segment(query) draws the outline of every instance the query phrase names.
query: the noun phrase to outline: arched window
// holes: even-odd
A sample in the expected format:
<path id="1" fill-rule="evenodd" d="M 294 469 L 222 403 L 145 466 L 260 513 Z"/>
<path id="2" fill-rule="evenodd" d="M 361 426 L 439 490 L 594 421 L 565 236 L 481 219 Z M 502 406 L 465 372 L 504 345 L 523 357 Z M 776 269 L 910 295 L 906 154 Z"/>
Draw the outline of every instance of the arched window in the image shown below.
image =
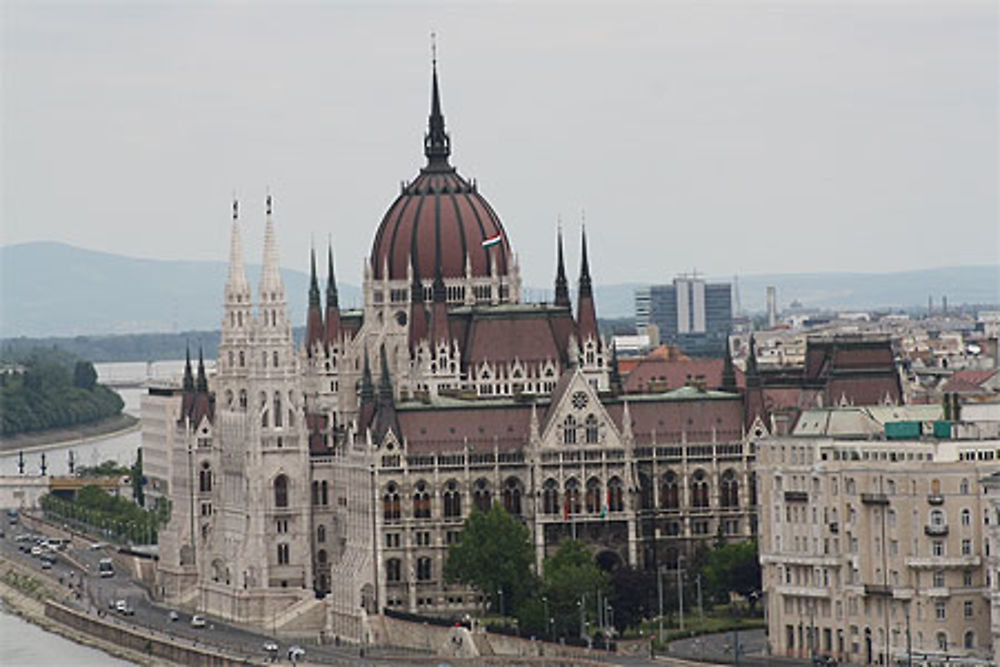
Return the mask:
<path id="1" fill-rule="evenodd" d="M 425 482 L 421 481 L 416 484 L 413 496 L 413 514 L 414 518 L 430 518 L 431 514 L 431 508 L 430 495 Z"/>
<path id="2" fill-rule="evenodd" d="M 267 395 L 263 392 L 261 392 L 260 397 L 261 422 L 261 426 L 266 428 L 268 425 L 268 400 Z"/>
<path id="3" fill-rule="evenodd" d="M 317 542 L 322 543 L 326 541 L 326 530 L 325 526 L 321 525 L 317 528 Z"/>
<path id="4" fill-rule="evenodd" d="M 444 509 L 444 516 L 447 518 L 456 518 L 461 516 L 461 496 L 456 482 L 454 480 L 447 482 L 443 496 Z"/>
<path id="5" fill-rule="evenodd" d="M 208 493 L 212 491 L 212 474 L 209 463 L 204 462 L 199 473 L 199 491 L 203 493 Z"/>
<path id="6" fill-rule="evenodd" d="M 624 511 L 624 502 L 623 485 L 621 479 L 617 477 L 612 477 L 608 483 L 608 490 L 607 494 L 608 500 L 608 508 L 610 512 L 619 512 Z"/>
<path id="7" fill-rule="evenodd" d="M 491 496 L 487 480 L 480 478 L 474 484 L 473 495 L 475 508 L 482 512 L 488 512 L 491 507 Z"/>
<path id="8" fill-rule="evenodd" d="M 967 507 L 961 510 L 960 518 L 962 526 L 971 526 L 971 512 Z"/>
<path id="9" fill-rule="evenodd" d="M 948 651 L 948 640 L 946 632 L 938 632 L 936 636 L 937 642 L 938 650 L 943 651 Z"/>
<path id="10" fill-rule="evenodd" d="M 543 510 L 545 514 L 554 515 L 559 513 L 559 495 L 557 482 L 553 479 L 549 479 L 544 483 L 543 490 Z"/>
<path id="11" fill-rule="evenodd" d="M 756 506 L 758 501 L 757 498 L 757 480 L 755 472 L 751 471 L 749 474 L 748 484 L 749 482 L 749 494 L 750 496 L 749 501 L 751 506 Z M 837 482 L 834 477 L 834 482 Z"/>
<path id="12" fill-rule="evenodd" d="M 244 368 L 245 364 L 245 352 L 243 351 L 239 351 L 239 366 Z"/>
<path id="13" fill-rule="evenodd" d="M 319 482 L 313 481 L 311 485 L 311 501 L 313 505 L 319 505 Z"/>
<path id="14" fill-rule="evenodd" d="M 579 483 L 574 477 L 566 482 L 565 489 L 566 498 L 565 501 L 565 514 L 578 514 L 581 512 L 580 491 L 580 487 Z"/>
<path id="15" fill-rule="evenodd" d="M 326 506 L 329 504 L 328 485 L 328 481 L 322 480 L 320 488 L 320 499 L 321 505 Z"/>
<path id="16" fill-rule="evenodd" d="M 273 365 L 276 369 L 279 365 L 279 355 L 278 351 L 274 351 L 272 357 L 273 363 Z"/>
<path id="17" fill-rule="evenodd" d="M 226 406 L 230 409 L 234 408 L 234 395 L 232 391 L 227 389 L 225 393 Z"/>
<path id="18" fill-rule="evenodd" d="M 935 509 L 930 512 L 930 524 L 935 527 L 941 527 L 945 525 L 945 515 L 943 511 L 938 509 Z"/>
<path id="19" fill-rule="evenodd" d="M 576 419 L 571 415 L 567 415 L 563 424 L 563 440 L 564 444 L 576 444 L 577 437 L 576 430 Z"/>
<path id="20" fill-rule="evenodd" d="M 506 511 L 510 514 L 516 516 L 520 515 L 522 510 L 521 508 L 522 486 L 520 481 L 514 477 L 509 477 L 506 482 L 503 491 L 503 504 Z"/>
<path id="21" fill-rule="evenodd" d="M 591 477 L 587 482 L 586 486 L 585 503 L 587 513 L 594 514 L 598 513 L 602 510 L 601 493 L 601 485 L 599 480 L 595 477 Z"/>
<path id="22" fill-rule="evenodd" d="M 598 420 L 593 414 L 587 416 L 585 423 L 585 440 L 587 444 L 595 444 L 599 442 Z"/>
<path id="23" fill-rule="evenodd" d="M 969 495 L 969 483 L 968 479 L 963 478 L 960 483 L 960 493 L 963 495 Z"/>
<path id="24" fill-rule="evenodd" d="M 274 482 L 274 487 L 275 507 L 280 508 L 284 508 L 288 506 L 288 478 L 282 474 L 277 477 Z"/>
<path id="25" fill-rule="evenodd" d="M 660 504 L 661 508 L 668 509 L 679 509 L 679 484 L 677 476 L 673 471 L 669 471 L 662 476 Z"/>
<path id="26" fill-rule="evenodd" d="M 420 557 L 417 561 L 417 570 L 416 575 L 418 581 L 430 581 L 432 578 L 432 560 L 428 557 Z"/>
<path id="27" fill-rule="evenodd" d="M 401 560 L 396 558 L 391 558 L 386 561 L 386 578 L 387 582 L 401 582 Z"/>
<path id="28" fill-rule="evenodd" d="M 388 485 L 385 493 L 383 497 L 383 508 L 384 520 L 391 521 L 399 520 L 401 515 L 400 500 L 400 496 L 397 485 L 393 482 Z"/>
<path id="29" fill-rule="evenodd" d="M 975 636 L 973 630 L 968 630 L 964 635 L 964 649 L 973 649 L 975 646 Z"/>
<path id="30" fill-rule="evenodd" d="M 691 483 L 692 499 L 692 507 L 699 508 L 705 508 L 709 507 L 709 484 L 704 470 L 697 470 L 694 475 Z"/>
<path id="31" fill-rule="evenodd" d="M 739 485 L 734 471 L 730 469 L 723 473 L 721 481 L 721 507 L 735 508 L 739 507 Z"/>
<path id="32" fill-rule="evenodd" d="M 246 410 L 248 405 L 247 394 L 246 390 L 240 390 L 239 395 L 239 406 L 242 410 Z"/>
<path id="33" fill-rule="evenodd" d="M 640 509 L 645 510 L 649 510 L 654 509 L 653 502 L 653 489 L 651 481 L 649 477 L 646 473 L 639 473 L 638 477 L 639 481 L 639 499 Z"/>
<path id="34" fill-rule="evenodd" d="M 273 400 L 274 422 L 274 427 L 282 427 L 282 420 L 283 414 L 281 402 L 281 397 L 279 392 L 275 392 Z"/>

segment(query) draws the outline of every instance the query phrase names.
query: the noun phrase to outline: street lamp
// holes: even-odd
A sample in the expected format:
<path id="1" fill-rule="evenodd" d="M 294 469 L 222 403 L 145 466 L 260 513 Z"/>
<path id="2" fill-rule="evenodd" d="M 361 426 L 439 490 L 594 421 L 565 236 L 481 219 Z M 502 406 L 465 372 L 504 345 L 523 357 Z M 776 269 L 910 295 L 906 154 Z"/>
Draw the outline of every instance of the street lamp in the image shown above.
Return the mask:
<path id="1" fill-rule="evenodd" d="M 499 610 L 501 617 L 505 617 L 504 610 L 504 605 L 503 590 L 501 586 L 497 591 L 498 595 L 499 603 Z"/>
<path id="2" fill-rule="evenodd" d="M 548 605 L 548 601 L 547 596 L 543 595 L 542 599 L 544 606 L 545 617 L 547 624 L 549 617 Z M 548 630 L 547 634 L 549 635 L 549 639 L 552 639 L 551 633 L 550 626 L 546 628 Z"/>

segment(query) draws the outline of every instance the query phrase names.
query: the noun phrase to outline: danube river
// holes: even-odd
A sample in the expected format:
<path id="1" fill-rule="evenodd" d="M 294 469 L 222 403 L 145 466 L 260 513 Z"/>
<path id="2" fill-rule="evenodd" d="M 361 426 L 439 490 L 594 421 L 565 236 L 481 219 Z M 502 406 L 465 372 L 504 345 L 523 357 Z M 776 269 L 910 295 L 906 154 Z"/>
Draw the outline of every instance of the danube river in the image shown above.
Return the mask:
<path id="1" fill-rule="evenodd" d="M 112 657 L 100 651 L 78 644 L 33 625 L 7 612 L 0 603 L 0 666 L 46 666 L 53 665 L 82 666 L 126 665 L 133 664 Z M 41 454 L 44 450 L 49 474 L 60 475 L 68 474 L 70 450 L 78 465 L 96 465 L 107 460 L 114 460 L 122 464 L 132 465 L 142 438 L 138 429 L 124 434 L 99 437 L 91 440 L 63 445 L 55 444 L 23 453 L 26 475 L 40 475 Z M 111 383 L 149 378 L 156 380 L 179 379 L 183 371 L 183 360 L 151 363 L 114 363 L 94 364 L 100 381 Z M 118 390 L 125 403 L 125 412 L 138 417 L 143 389 L 135 387 Z M 0 474 L 17 474 L 18 452 L 0 454 Z"/>

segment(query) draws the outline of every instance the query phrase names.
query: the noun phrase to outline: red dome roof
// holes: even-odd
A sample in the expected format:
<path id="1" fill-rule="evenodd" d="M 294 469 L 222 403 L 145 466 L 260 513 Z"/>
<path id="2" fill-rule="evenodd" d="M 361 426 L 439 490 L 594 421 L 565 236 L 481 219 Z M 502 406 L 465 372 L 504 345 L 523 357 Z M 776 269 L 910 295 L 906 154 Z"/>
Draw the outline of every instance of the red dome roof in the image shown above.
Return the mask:
<path id="1" fill-rule="evenodd" d="M 425 146 L 428 163 L 413 182 L 407 184 L 385 214 L 376 233 L 370 257 L 374 278 L 384 279 L 383 270 L 387 264 L 389 280 L 405 280 L 411 262 L 422 281 L 434 278 L 438 271 L 444 279 L 464 277 L 467 257 L 474 277 L 490 277 L 494 258 L 500 275 L 506 275 L 511 247 L 499 217 L 473 184 L 460 176 L 449 164 L 450 140 L 444 129 L 444 120 L 441 114 L 436 71 L 435 67 L 432 90 L 432 106 Z M 500 243 L 488 248 L 483 248 L 483 242 L 500 234 Z"/>

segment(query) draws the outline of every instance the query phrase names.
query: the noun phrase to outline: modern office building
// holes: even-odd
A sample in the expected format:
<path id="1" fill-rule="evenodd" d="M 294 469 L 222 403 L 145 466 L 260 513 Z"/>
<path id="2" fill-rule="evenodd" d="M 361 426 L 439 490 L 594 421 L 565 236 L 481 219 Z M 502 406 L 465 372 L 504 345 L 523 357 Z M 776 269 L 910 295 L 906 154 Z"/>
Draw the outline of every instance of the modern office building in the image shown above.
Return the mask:
<path id="1" fill-rule="evenodd" d="M 681 347 L 686 354 L 694 356 L 721 356 L 725 350 L 726 341 L 732 325 L 732 289 L 729 283 L 710 284 L 695 276 L 678 276 L 671 285 L 656 285 L 637 290 L 635 296 L 637 327 L 652 323 L 658 327 L 661 342 Z"/>

